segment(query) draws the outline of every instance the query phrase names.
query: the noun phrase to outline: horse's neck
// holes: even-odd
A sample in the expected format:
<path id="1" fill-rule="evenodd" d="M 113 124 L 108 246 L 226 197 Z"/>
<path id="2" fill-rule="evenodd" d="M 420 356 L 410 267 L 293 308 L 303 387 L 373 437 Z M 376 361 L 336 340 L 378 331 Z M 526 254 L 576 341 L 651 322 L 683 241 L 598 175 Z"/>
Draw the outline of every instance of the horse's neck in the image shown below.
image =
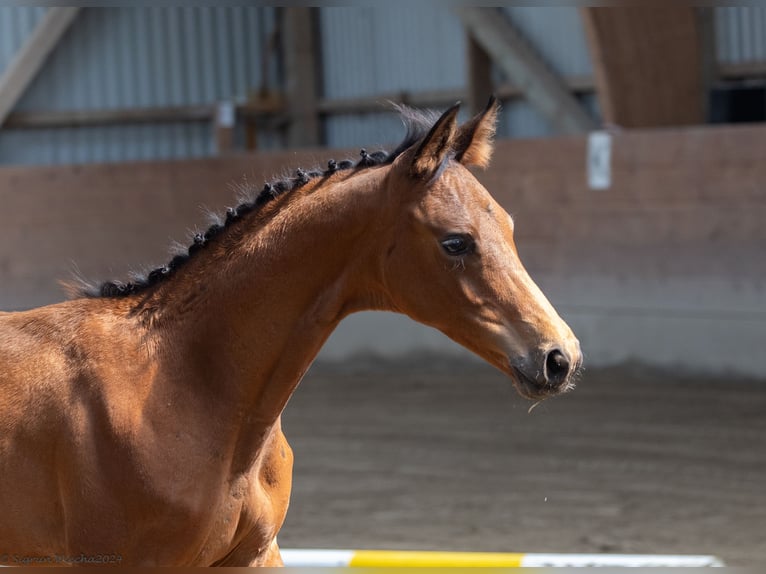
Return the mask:
<path id="1" fill-rule="evenodd" d="M 378 293 L 377 230 L 382 224 L 387 209 L 381 188 L 385 169 L 360 174 L 304 197 L 296 197 L 281 209 L 260 229 L 244 235 L 221 269 L 190 268 L 188 286 L 181 276 L 174 289 L 187 292 L 169 293 L 168 298 L 182 316 L 161 321 L 167 326 L 163 336 L 164 355 L 178 362 L 169 368 L 184 371 L 185 384 L 217 387 L 213 395 L 236 405 L 236 414 L 246 418 L 250 427 L 245 442 L 254 442 L 276 422 L 290 396 L 327 338 L 345 315 L 358 310 L 386 307 Z M 193 284 L 192 277 L 204 277 L 204 287 Z"/>

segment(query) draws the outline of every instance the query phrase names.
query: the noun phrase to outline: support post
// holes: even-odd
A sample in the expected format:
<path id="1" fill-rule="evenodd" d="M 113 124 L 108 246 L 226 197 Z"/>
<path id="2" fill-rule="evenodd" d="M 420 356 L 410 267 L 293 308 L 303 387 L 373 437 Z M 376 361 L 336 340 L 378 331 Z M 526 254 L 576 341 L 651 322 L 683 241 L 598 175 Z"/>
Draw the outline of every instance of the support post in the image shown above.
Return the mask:
<path id="1" fill-rule="evenodd" d="M 316 9 L 304 7 L 286 7 L 284 11 L 283 45 L 285 68 L 287 111 L 290 122 L 287 131 L 287 142 L 290 147 L 312 147 L 320 144 L 320 125 L 317 107 L 318 95 L 318 62 L 316 56 Z"/>
<path id="2" fill-rule="evenodd" d="M 491 58 L 484 49 L 474 38 L 471 34 L 467 34 L 468 54 L 468 73 L 469 77 L 468 88 L 468 102 L 470 111 L 472 115 L 476 114 L 483 110 L 490 95 L 495 94 L 492 75 L 492 62 Z"/>

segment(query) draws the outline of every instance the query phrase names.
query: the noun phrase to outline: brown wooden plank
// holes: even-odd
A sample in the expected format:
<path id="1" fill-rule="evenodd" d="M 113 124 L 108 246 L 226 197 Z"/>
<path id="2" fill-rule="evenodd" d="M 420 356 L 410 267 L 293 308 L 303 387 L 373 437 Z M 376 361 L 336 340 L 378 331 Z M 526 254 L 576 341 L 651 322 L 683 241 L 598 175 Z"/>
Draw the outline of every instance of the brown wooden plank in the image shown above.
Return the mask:
<path id="1" fill-rule="evenodd" d="M 498 141 L 491 168 L 476 175 L 515 218 L 517 243 L 525 264 L 536 273 L 582 276 L 639 277 L 714 277 L 725 274 L 733 280 L 761 280 L 766 264 L 766 186 L 766 163 L 760 158 L 766 146 L 766 128 L 762 125 L 660 130 L 630 130 L 615 136 L 613 155 L 613 186 L 607 191 L 590 191 L 585 178 L 585 137 Z M 247 179 L 257 187 L 283 169 L 315 166 L 319 158 L 353 157 L 355 149 L 246 154 L 200 160 L 73 166 L 0 168 L 0 226 L 4 236 L 0 246 L 0 308 L 21 307 L 55 301 L 63 296 L 55 281 L 69 277 L 73 261 L 87 278 L 125 278 L 129 270 L 165 263 L 170 239 L 185 240 L 188 229 L 206 225 L 200 206 L 220 209 L 235 202 L 231 184 Z"/>
<path id="2" fill-rule="evenodd" d="M 324 115 L 329 115 L 355 113 L 378 113 L 390 108 L 389 102 L 403 103 L 411 106 L 425 108 L 444 108 L 453 104 L 457 101 L 468 101 L 472 97 L 469 91 L 461 89 L 440 89 L 442 90 L 406 91 L 392 92 L 368 97 L 323 99 L 318 102 L 318 112 Z M 568 90 L 575 94 L 593 93 L 594 87 L 592 78 L 585 76 L 572 76 L 562 79 Z M 502 101 L 520 98 L 524 97 L 524 91 L 510 83 L 505 82 L 493 87 L 495 95 Z M 486 103 L 486 97 L 480 103 L 482 109 Z"/>
<path id="3" fill-rule="evenodd" d="M 477 114 L 484 108 L 489 97 L 495 93 L 492 77 L 492 62 L 491 58 L 484 48 L 477 42 L 471 34 L 467 34 L 468 66 L 468 106 L 471 114 Z"/>
<path id="4" fill-rule="evenodd" d="M 675 126 L 701 123 L 705 120 L 702 70 L 701 39 L 699 31 L 699 22 L 694 8 L 689 6 L 631 7 L 594 7 L 581 9 L 593 63 L 595 81 L 603 118 L 606 123 L 629 127 Z"/>
<path id="5" fill-rule="evenodd" d="M 210 104 L 196 105 L 107 109 L 34 111 L 14 112 L 10 114 L 4 127 L 18 129 L 85 127 L 121 124 L 190 122 L 212 121 L 218 105 Z M 284 112 L 284 102 L 278 98 L 261 99 L 234 106 L 237 115 L 249 121 L 278 116 Z"/>

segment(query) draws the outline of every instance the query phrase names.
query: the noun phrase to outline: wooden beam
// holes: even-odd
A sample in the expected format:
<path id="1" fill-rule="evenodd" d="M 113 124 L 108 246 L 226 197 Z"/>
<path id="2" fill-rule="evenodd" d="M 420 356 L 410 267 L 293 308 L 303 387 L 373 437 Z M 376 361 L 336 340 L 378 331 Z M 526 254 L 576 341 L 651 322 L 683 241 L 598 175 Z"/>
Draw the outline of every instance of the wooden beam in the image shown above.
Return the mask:
<path id="1" fill-rule="evenodd" d="M 198 105 L 117 109 L 28 111 L 10 113 L 4 127 L 11 129 L 31 129 L 81 127 L 90 127 L 108 125 L 154 123 L 197 122 L 213 121 L 218 106 L 212 104 Z M 284 104 L 280 99 L 271 97 L 262 101 L 258 100 L 236 105 L 234 109 L 237 117 L 248 122 L 277 117 L 284 112 Z"/>
<path id="2" fill-rule="evenodd" d="M 395 102 L 419 108 L 442 108 L 453 104 L 457 101 L 466 101 L 471 99 L 470 93 L 462 89 L 444 89 L 413 92 L 404 91 L 365 97 L 324 99 L 318 101 L 317 108 L 319 113 L 325 115 L 331 115 L 355 113 L 374 113 L 385 111 L 388 102 Z M 568 90 L 576 94 L 592 93 L 594 89 L 592 78 L 585 76 L 573 76 L 565 80 Z M 524 97 L 524 92 L 519 88 L 508 83 L 503 83 L 493 88 L 495 95 L 502 101 L 510 100 Z M 482 109 L 486 102 L 485 98 L 481 103 Z"/>
<path id="3" fill-rule="evenodd" d="M 468 64 L 468 103 L 471 114 L 479 113 L 484 107 L 488 99 L 494 92 L 492 73 L 492 60 L 490 56 L 486 51 L 475 39 L 472 34 L 467 34 Z"/>
<path id="4" fill-rule="evenodd" d="M 444 90 L 438 90 L 411 92 L 406 91 L 385 93 L 374 96 L 351 98 L 344 98 L 322 99 L 318 101 L 317 108 L 318 112 L 323 115 L 333 115 L 363 113 L 377 113 L 392 109 L 390 103 L 394 102 L 420 108 L 439 108 L 451 105 L 457 101 L 466 99 L 466 90 L 458 89 L 448 89 Z"/>
<path id="5" fill-rule="evenodd" d="M 0 78 L 0 127 L 5 120 L 27 88 L 42 67 L 50 53 L 74 20 L 80 10 L 80 7 L 50 7 L 46 12 L 28 38 L 18 51 Z"/>
<path id="6" fill-rule="evenodd" d="M 214 103 L 183 106 L 79 110 L 35 110 L 10 113 L 4 126 L 9 129 L 38 129 L 150 123 L 199 122 L 212 120 L 216 110 Z M 389 109 L 388 102 L 397 102 L 420 108 L 444 108 L 458 101 L 469 101 L 471 96 L 465 89 L 443 89 L 437 90 L 411 92 L 405 91 L 355 98 L 320 99 L 317 103 L 316 112 L 321 116 L 362 113 L 380 113 Z M 237 118 L 247 123 L 257 122 L 269 129 L 288 125 L 288 118 L 285 112 L 286 106 L 283 98 L 272 94 L 259 97 L 236 106 Z M 588 76 L 571 76 L 564 79 L 567 89 L 574 94 L 592 93 L 594 89 L 593 79 Z M 525 96 L 522 90 L 507 82 L 493 87 L 494 94 L 503 102 Z M 766 71 L 766 64 L 760 67 L 748 68 L 747 72 Z M 483 100 L 479 102 L 482 107 L 487 103 Z"/>
<path id="7" fill-rule="evenodd" d="M 292 147 L 312 147 L 320 144 L 320 125 L 317 109 L 317 102 L 319 91 L 316 51 L 316 9 L 304 7 L 288 7 L 284 9 L 283 32 L 287 110 L 290 120 L 287 136 L 288 145 Z"/>
<path id="8" fill-rule="evenodd" d="M 690 6 L 586 8 L 581 11 L 592 58 L 596 85 L 603 117 L 605 122 L 625 127 L 654 127 L 704 123 L 705 119 L 698 20 L 694 8 Z"/>
<path id="9" fill-rule="evenodd" d="M 563 82 L 546 64 L 521 35 L 507 17 L 499 9 L 462 6 L 456 9 L 465 27 L 479 45 L 486 51 L 505 74 L 510 82 L 524 92 L 527 99 L 549 122 L 552 127 L 562 133 L 579 133 L 596 128 L 595 122 L 567 89 Z"/>
<path id="10" fill-rule="evenodd" d="M 209 121 L 213 118 L 215 107 L 211 105 L 194 105 L 192 106 L 158 107 L 119 109 L 61 110 L 13 112 L 9 115 L 4 127 L 11 129 L 58 128 L 77 127 L 88 127 L 121 124 L 159 123 Z"/>

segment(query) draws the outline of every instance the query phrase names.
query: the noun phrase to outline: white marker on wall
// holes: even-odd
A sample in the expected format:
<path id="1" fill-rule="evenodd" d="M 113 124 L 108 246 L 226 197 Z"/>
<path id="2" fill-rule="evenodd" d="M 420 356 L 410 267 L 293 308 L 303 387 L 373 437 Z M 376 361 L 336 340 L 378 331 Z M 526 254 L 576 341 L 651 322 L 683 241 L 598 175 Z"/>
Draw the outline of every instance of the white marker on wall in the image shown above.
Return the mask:
<path id="1" fill-rule="evenodd" d="M 217 108 L 217 123 L 219 127 L 230 128 L 235 125 L 236 117 L 236 109 L 234 103 L 231 101 L 219 101 Z"/>
<path id="2" fill-rule="evenodd" d="M 610 188 L 611 184 L 611 164 L 612 136 L 608 132 L 602 131 L 589 132 L 588 140 L 587 159 L 586 157 L 588 184 L 590 189 L 595 190 L 605 190 Z"/>

